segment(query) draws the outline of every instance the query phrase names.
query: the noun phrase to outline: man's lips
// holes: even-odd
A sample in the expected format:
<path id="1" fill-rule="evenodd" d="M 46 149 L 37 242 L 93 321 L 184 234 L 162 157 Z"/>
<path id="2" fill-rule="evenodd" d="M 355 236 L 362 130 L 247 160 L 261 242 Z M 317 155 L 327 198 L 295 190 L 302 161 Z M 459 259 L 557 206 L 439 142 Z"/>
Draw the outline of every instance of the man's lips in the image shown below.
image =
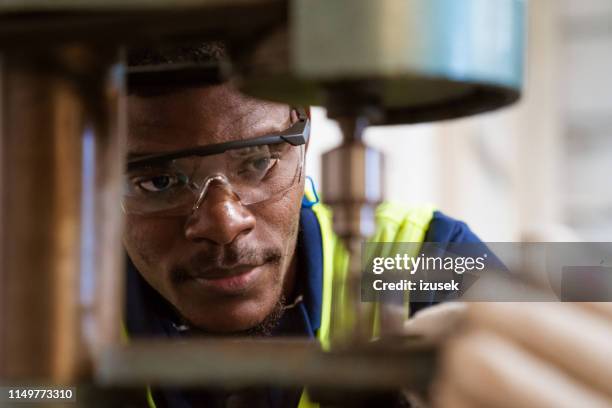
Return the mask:
<path id="1" fill-rule="evenodd" d="M 247 290 L 252 286 L 264 270 L 265 264 L 260 265 L 245 265 L 229 269 L 222 269 L 212 270 L 208 273 L 200 273 L 191 277 L 191 281 L 203 287 L 222 294 L 238 294 Z"/>

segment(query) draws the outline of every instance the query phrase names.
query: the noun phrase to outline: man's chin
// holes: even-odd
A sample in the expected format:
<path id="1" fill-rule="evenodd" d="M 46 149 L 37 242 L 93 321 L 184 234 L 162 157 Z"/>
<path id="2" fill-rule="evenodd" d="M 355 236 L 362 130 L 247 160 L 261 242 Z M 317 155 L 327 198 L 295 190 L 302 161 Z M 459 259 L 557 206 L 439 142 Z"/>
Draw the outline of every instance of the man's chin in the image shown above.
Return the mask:
<path id="1" fill-rule="evenodd" d="M 284 299 L 282 298 L 266 307 L 262 306 L 261 302 L 245 300 L 241 301 L 237 299 L 233 302 L 229 301 L 221 302 L 214 305 L 209 305 L 205 310 L 210 312 L 205 314 L 199 313 L 192 313 L 191 308 L 179 309 L 184 318 L 187 320 L 195 331 L 204 334 L 227 336 L 239 336 L 270 335 L 278 325 L 283 314 L 284 308 Z M 202 309 L 198 306 L 198 311 Z"/>

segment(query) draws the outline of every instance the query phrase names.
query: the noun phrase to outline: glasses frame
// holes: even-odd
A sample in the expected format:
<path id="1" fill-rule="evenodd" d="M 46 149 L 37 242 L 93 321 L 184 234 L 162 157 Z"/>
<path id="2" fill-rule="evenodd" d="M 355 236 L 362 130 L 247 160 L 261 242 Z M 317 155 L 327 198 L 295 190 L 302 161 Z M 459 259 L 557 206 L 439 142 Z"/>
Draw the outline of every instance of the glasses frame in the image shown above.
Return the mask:
<path id="1" fill-rule="evenodd" d="M 297 107 L 298 121 L 285 131 L 275 135 L 268 135 L 250 139 L 233 141 L 194 147 L 188 149 L 184 149 L 168 153 L 150 155 L 129 160 L 127 164 L 127 171 L 163 162 L 191 156 L 208 156 L 220 154 L 229 150 L 273 144 L 288 143 L 293 146 L 299 146 L 307 143 L 310 136 L 310 121 L 304 110 Z"/>

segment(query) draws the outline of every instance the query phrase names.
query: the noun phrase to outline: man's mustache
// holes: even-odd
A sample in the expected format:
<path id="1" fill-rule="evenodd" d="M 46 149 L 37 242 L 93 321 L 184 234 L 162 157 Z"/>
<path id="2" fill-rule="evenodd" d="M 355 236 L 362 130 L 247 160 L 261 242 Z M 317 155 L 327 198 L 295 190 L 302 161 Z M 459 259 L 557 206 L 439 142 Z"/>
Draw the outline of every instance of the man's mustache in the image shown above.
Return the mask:
<path id="1" fill-rule="evenodd" d="M 199 252 L 186 261 L 183 265 L 177 267 L 171 270 L 171 278 L 176 283 L 180 283 L 191 279 L 202 278 L 210 278 L 226 276 L 230 276 L 242 267 L 249 266 L 253 267 L 265 264 L 279 264 L 282 258 L 282 253 L 279 249 L 273 248 L 225 247 L 218 250 Z"/>

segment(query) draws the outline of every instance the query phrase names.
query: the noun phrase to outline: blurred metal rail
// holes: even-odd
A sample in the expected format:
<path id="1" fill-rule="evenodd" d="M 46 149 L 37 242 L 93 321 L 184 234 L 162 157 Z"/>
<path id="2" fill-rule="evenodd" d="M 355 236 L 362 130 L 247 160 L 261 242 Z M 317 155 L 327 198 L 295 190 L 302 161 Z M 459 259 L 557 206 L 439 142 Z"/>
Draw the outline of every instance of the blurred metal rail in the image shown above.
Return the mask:
<path id="1" fill-rule="evenodd" d="M 195 340 L 170 342 L 164 341 L 138 341 L 126 347 L 119 347 L 103 351 L 97 365 L 97 378 L 102 386 L 154 384 L 182 386 L 236 386 L 257 385 L 335 387 L 341 389 L 395 389 L 399 388 L 424 389 L 431 379 L 435 364 L 435 353 L 433 347 L 409 338 L 393 342 L 375 342 L 368 346 L 356 347 L 343 351 L 323 352 L 317 342 L 302 340 Z"/>

